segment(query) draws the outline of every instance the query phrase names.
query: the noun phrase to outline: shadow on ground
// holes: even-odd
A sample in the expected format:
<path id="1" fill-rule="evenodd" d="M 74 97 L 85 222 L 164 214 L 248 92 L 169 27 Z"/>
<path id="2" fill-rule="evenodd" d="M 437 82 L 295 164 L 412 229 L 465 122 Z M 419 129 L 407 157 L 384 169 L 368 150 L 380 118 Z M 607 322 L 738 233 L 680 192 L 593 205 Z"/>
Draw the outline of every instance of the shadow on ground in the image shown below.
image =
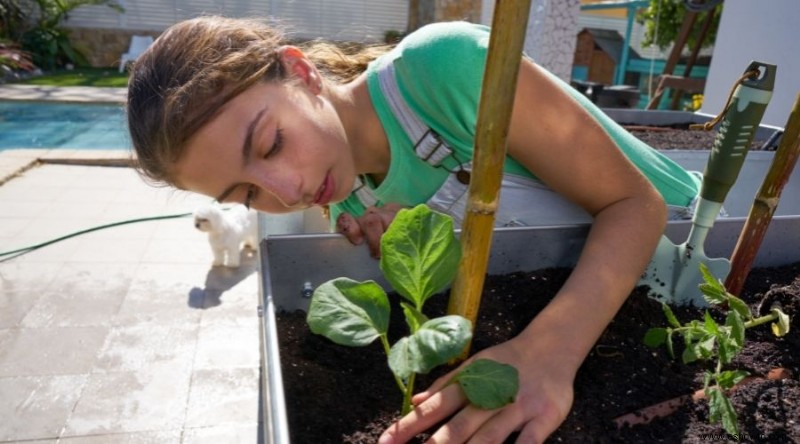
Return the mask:
<path id="1" fill-rule="evenodd" d="M 192 308 L 203 309 L 207 309 L 221 305 L 223 294 L 237 285 L 248 277 L 248 276 L 256 271 L 257 262 L 257 255 L 255 251 L 247 249 L 243 249 L 241 253 L 240 266 L 236 268 L 232 268 L 223 266 L 212 266 L 209 270 L 206 277 L 204 288 L 194 287 L 189 291 L 187 305 Z"/>

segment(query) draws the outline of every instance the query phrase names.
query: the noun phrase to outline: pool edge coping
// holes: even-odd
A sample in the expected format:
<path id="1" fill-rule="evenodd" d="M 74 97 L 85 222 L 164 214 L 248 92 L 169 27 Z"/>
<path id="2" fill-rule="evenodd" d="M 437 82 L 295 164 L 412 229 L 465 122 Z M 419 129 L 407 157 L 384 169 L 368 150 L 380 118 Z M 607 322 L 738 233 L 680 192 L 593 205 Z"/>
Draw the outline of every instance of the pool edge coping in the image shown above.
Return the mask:
<path id="1" fill-rule="evenodd" d="M 7 167 L 0 170 L 0 187 L 32 168 L 45 164 L 118 167 L 135 167 L 135 155 L 129 151 L 125 150 L 68 149 L 7 149 L 0 151 L 0 163 Z"/>

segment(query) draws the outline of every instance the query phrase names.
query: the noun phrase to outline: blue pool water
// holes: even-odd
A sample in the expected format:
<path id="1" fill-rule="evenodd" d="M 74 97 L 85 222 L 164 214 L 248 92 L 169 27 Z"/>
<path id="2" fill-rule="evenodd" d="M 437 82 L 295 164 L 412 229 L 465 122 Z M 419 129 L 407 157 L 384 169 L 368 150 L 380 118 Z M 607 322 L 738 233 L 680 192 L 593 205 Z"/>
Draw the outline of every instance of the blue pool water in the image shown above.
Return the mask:
<path id="1" fill-rule="evenodd" d="M 13 148 L 59 148 L 82 149 L 130 149 L 131 145 L 122 104 L 111 104 L 44 102 L 0 101 L 0 151 Z"/>

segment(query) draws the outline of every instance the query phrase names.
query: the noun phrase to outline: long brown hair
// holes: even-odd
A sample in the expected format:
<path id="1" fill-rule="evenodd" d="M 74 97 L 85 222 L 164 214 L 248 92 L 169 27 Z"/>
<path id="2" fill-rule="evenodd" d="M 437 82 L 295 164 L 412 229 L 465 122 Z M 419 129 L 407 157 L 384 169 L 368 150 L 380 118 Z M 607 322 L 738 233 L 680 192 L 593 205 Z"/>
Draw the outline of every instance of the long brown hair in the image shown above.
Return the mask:
<path id="1" fill-rule="evenodd" d="M 167 29 L 133 65 L 128 87 L 127 110 L 128 124 L 139 173 L 150 182 L 176 186 L 173 167 L 183 153 L 186 143 L 192 135 L 215 116 L 223 105 L 257 82 L 287 80 L 276 51 L 282 45 L 290 43 L 279 29 L 256 19 L 238 19 L 215 16 L 205 16 L 181 22 Z M 333 81 L 343 83 L 351 81 L 364 71 L 369 63 L 389 48 L 382 45 L 335 45 L 321 41 L 313 41 L 300 46 L 325 77 Z"/>

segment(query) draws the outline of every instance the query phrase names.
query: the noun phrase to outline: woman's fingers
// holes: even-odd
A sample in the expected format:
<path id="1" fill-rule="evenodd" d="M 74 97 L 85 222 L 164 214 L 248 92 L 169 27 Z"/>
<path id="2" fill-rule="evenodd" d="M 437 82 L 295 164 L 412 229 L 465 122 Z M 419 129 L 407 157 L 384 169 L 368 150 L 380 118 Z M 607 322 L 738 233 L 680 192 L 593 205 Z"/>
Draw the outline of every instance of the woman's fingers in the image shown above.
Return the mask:
<path id="1" fill-rule="evenodd" d="M 366 238 L 370 253 L 373 258 L 380 258 L 380 241 L 381 237 L 386 230 L 393 219 L 394 214 L 388 213 L 379 208 L 373 207 L 369 207 L 362 216 L 358 218 L 360 227 Z"/>
<path id="2" fill-rule="evenodd" d="M 451 382 L 456 374 L 462 369 L 463 365 L 438 378 L 427 389 L 412 396 L 412 405 L 418 405 L 426 401 L 430 397 L 442 389 Z M 466 361 L 465 364 L 470 361 Z"/>
<path id="3" fill-rule="evenodd" d="M 391 223 L 399 210 L 403 208 L 402 206 L 390 203 L 380 207 L 368 207 L 362 216 L 356 218 L 348 213 L 341 213 L 337 220 L 337 231 L 343 234 L 349 241 L 355 245 L 359 245 L 366 240 L 371 255 L 376 258 L 380 257 L 380 240 L 383 234 Z"/>
<path id="4" fill-rule="evenodd" d="M 476 408 L 471 405 L 467 405 L 460 411 L 451 418 L 434 433 L 427 442 L 432 444 L 449 443 L 465 443 L 475 436 L 475 433 L 491 424 L 492 418 L 498 414 L 499 410 L 484 410 Z M 481 438 L 498 438 L 479 440 L 475 442 L 502 442 L 504 438 L 510 434 L 511 430 L 501 437 L 502 430 L 492 429 L 494 436 L 487 436 Z"/>
<path id="5" fill-rule="evenodd" d="M 388 428 L 381 436 L 378 444 L 405 443 L 418 434 L 432 427 L 454 413 L 464 405 L 466 399 L 457 384 L 453 384 L 429 397 L 426 401 L 418 405 L 408 414 Z"/>
<path id="6" fill-rule="evenodd" d="M 352 244 L 357 245 L 361 244 L 364 238 L 359 225 L 355 217 L 348 213 L 342 212 L 337 219 L 337 231 L 343 234 Z"/>

